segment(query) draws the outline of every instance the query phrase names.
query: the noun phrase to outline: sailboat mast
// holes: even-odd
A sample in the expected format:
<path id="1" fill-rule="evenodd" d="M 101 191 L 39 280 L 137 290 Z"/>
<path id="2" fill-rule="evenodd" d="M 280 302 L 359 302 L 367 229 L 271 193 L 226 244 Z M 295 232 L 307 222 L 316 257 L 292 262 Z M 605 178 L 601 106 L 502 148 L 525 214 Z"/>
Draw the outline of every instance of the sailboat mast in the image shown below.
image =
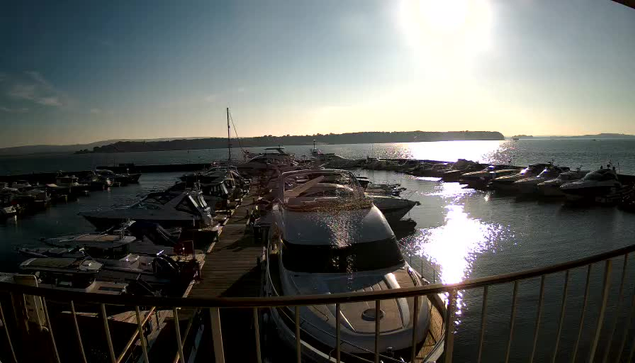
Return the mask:
<path id="1" fill-rule="evenodd" d="M 227 124 L 227 132 L 228 152 L 228 164 L 231 164 L 231 148 L 230 129 L 230 118 L 229 109 L 228 106 L 226 110 Z"/>

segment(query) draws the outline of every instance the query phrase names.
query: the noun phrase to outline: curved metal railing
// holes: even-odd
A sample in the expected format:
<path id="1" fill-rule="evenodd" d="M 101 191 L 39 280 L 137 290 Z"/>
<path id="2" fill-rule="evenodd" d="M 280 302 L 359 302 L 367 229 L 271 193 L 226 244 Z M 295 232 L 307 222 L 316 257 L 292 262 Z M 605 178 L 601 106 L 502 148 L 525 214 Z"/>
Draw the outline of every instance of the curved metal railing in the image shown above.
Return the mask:
<path id="1" fill-rule="evenodd" d="M 341 304 L 357 302 L 375 302 L 378 307 L 383 299 L 411 298 L 441 294 L 447 294 L 445 325 L 445 345 L 444 362 L 451 362 L 454 350 L 454 332 L 457 295 L 460 291 L 482 289 L 483 294 L 477 362 L 482 359 L 488 295 L 490 286 L 513 283 L 513 290 L 509 332 L 505 357 L 506 362 L 510 360 L 512 354 L 511 345 L 516 315 L 519 285 L 520 281 L 540 278 L 540 287 L 530 362 L 535 359 L 545 292 L 545 276 L 565 272 L 565 277 L 553 362 L 556 358 L 566 310 L 570 274 L 571 270 L 587 267 L 587 274 L 580 328 L 574 350 L 574 361 L 577 353 L 588 300 L 591 266 L 604 261 L 604 272 L 602 282 L 602 300 L 589 351 L 590 361 L 597 359 L 598 346 L 604 325 L 614 259 L 623 257 L 623 263 L 615 321 L 609 335 L 608 346 L 603 352 L 602 360 L 606 362 L 610 354 L 624 295 L 626 273 L 629 255 L 635 251 L 635 245 L 626 247 L 568 262 L 517 272 L 467 280 L 456 284 L 433 284 L 403 289 L 320 295 L 265 297 L 239 297 L 183 298 L 136 296 L 120 296 L 84 293 L 6 283 L 0 283 L 0 292 L 9 293 L 13 296 L 28 295 L 42 298 L 47 316 L 46 299 L 71 303 L 78 335 L 78 349 L 83 350 L 82 342 L 76 322 L 74 305 L 78 303 L 87 304 L 98 304 L 101 310 L 111 361 L 116 363 L 123 361 L 127 351 L 116 354 L 113 349 L 105 309 L 106 305 L 128 306 L 135 310 L 139 329 L 135 337 L 139 337 L 145 360 L 148 356 L 142 330 L 149 318 L 139 315 L 139 306 L 170 308 L 178 322 L 178 309 L 185 308 L 209 309 L 215 358 L 217 363 L 224 362 L 223 337 L 220 322 L 220 309 L 229 308 L 253 309 L 257 361 L 261 363 L 259 323 L 259 309 L 282 307 L 296 308 L 308 305 L 336 305 L 338 312 Z M 635 296 L 634 296 L 625 330 L 618 349 L 616 362 L 621 359 L 627 344 L 626 340 L 630 321 L 634 315 Z M 0 304 L 0 314 L 13 360 L 18 363 L 18 355 L 14 349 L 14 342 Z M 176 323 L 176 334 L 178 349 L 176 361 L 185 362 L 183 347 L 188 331 L 183 338 Z M 54 348 L 55 338 L 52 327 L 50 333 Z M 126 350 L 134 348 L 135 344 L 126 344 Z M 379 362 L 379 352 L 375 351 L 375 362 Z M 300 349 L 300 337 L 296 336 L 298 349 Z M 634 356 L 635 350 L 631 348 L 630 357 Z M 297 358 L 299 363 L 301 356 L 298 350 Z"/>

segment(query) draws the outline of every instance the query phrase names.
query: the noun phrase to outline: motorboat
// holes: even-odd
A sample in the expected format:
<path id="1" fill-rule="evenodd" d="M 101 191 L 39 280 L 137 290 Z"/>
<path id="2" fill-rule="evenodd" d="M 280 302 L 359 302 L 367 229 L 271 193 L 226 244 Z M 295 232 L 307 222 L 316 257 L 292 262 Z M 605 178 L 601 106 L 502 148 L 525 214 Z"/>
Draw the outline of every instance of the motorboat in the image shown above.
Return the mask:
<path id="1" fill-rule="evenodd" d="M 27 180 L 17 180 L 11 184 L 11 187 L 22 191 L 25 190 L 27 190 L 33 188 L 34 186 L 30 184 Z"/>
<path id="2" fill-rule="evenodd" d="M 31 258 L 21 263 L 19 267 L 22 273 L 18 274 L 1 273 L 0 279 L 4 282 L 10 282 L 28 284 L 35 286 L 53 288 L 68 291 L 114 295 L 119 295 L 127 293 L 128 283 L 104 281 L 98 279 L 98 275 L 102 269 L 103 264 L 89 258 Z"/>
<path id="3" fill-rule="evenodd" d="M 15 216 L 19 212 L 18 207 L 19 209 L 19 204 L 15 198 L 17 189 L 5 188 L 0 191 L 0 218 L 7 218 Z"/>
<path id="4" fill-rule="evenodd" d="M 539 175 L 546 168 L 551 166 L 551 164 L 532 164 L 518 172 L 514 174 L 504 176 L 500 176 L 493 179 L 488 183 L 488 188 L 498 191 L 503 192 L 514 192 L 518 191 L 516 182 L 523 179 Z"/>
<path id="5" fill-rule="evenodd" d="M 97 173 L 93 171 L 89 171 L 88 173 L 83 176 L 80 180 L 80 182 L 88 185 L 91 190 L 102 190 L 107 189 L 113 185 L 114 180 L 107 176 L 102 174 Z"/>
<path id="6" fill-rule="evenodd" d="M 566 183 L 559 187 L 569 201 L 581 201 L 585 200 L 594 201 L 599 198 L 605 198 L 617 193 L 620 193 L 623 187 L 614 168 L 607 167 L 589 173 L 580 180 Z"/>
<path id="7" fill-rule="evenodd" d="M 210 227 L 214 225 L 212 211 L 203 197 L 202 192 L 197 190 L 187 190 L 180 193 L 161 192 L 151 193 L 138 202 L 128 207 L 79 213 L 99 229 L 105 230 L 128 220 L 134 220 L 138 222 L 154 222 L 166 228 L 176 227 L 189 228 L 199 228 Z"/>
<path id="8" fill-rule="evenodd" d="M 24 190 L 15 196 L 18 204 L 24 207 L 28 211 L 34 212 L 46 209 L 49 205 L 51 201 L 50 194 L 46 190 L 33 188 Z"/>
<path id="9" fill-rule="evenodd" d="M 380 195 L 371 195 L 374 204 L 384 215 L 387 221 L 392 224 L 400 220 L 411 210 L 416 206 L 420 205 L 420 202 L 394 196 Z"/>
<path id="10" fill-rule="evenodd" d="M 561 197 L 565 196 L 564 192 L 560 188 L 563 184 L 578 180 L 579 180 L 589 173 L 589 171 L 583 171 L 579 169 L 577 170 L 564 172 L 559 174 L 557 178 L 541 182 L 537 186 L 538 193 L 543 196 L 548 197 Z"/>
<path id="11" fill-rule="evenodd" d="M 73 197 L 84 195 L 88 195 L 90 188 L 88 184 L 79 183 L 79 178 L 74 175 L 69 176 L 67 175 L 65 176 L 58 176 L 54 184 L 47 184 L 46 186 L 48 191 L 56 195 L 65 195 Z"/>
<path id="12" fill-rule="evenodd" d="M 294 159 L 293 155 L 287 154 L 284 150 L 284 148 L 279 147 L 277 148 L 266 148 L 264 153 L 252 155 L 252 157 L 244 163 L 237 165 L 237 169 L 241 174 L 252 175 L 256 175 L 271 171 L 287 171 L 296 168 L 297 164 Z"/>
<path id="13" fill-rule="evenodd" d="M 482 170 L 473 172 L 468 172 L 461 175 L 459 179 L 459 183 L 464 184 L 471 188 L 482 189 L 486 187 L 489 182 L 495 178 L 518 173 L 521 168 L 505 165 L 491 165 Z"/>
<path id="14" fill-rule="evenodd" d="M 538 192 L 538 184 L 547 181 L 555 179 L 561 174 L 570 170 L 569 168 L 565 167 L 560 167 L 552 165 L 547 167 L 539 174 L 537 176 L 529 177 L 513 182 L 519 192 L 522 194 L 533 194 Z"/>
<path id="15" fill-rule="evenodd" d="M 426 283 L 408 264 L 401 253 L 394 234 L 384 216 L 365 194 L 352 174 L 342 170 L 311 170 L 283 173 L 280 178 L 276 201 L 271 209 L 271 223 L 267 251 L 265 292 L 270 296 L 294 296 L 387 290 L 420 286 Z M 390 357 L 394 360 L 409 359 L 412 348 L 413 328 L 416 328 L 415 344 L 417 348 L 422 346 L 432 318 L 432 306 L 443 306 L 434 298 L 420 297 L 418 303 L 419 317 L 414 321 L 414 299 L 403 298 L 382 300 L 378 316 L 374 305 L 367 302 L 341 304 L 340 342 L 342 362 L 362 361 L 373 357 L 375 343 L 375 321 L 381 321 L 377 342 L 381 360 Z M 301 355 L 308 361 L 332 362 L 336 344 L 336 311 L 334 305 L 314 305 L 298 308 L 299 316 L 290 308 L 272 308 L 266 312 L 276 329 L 276 335 L 284 342 L 295 346 L 296 340 L 294 322 L 296 318 L 300 321 Z M 428 362 L 434 361 L 443 353 L 442 337 L 423 361 Z"/>
<path id="16" fill-rule="evenodd" d="M 125 185 L 129 184 L 138 183 L 139 179 L 141 175 L 140 173 L 132 173 L 132 174 L 128 172 L 124 174 L 119 173 L 115 173 L 111 170 L 107 169 L 96 169 L 94 173 L 104 178 L 107 178 L 113 181 L 113 183 L 121 185 Z"/>

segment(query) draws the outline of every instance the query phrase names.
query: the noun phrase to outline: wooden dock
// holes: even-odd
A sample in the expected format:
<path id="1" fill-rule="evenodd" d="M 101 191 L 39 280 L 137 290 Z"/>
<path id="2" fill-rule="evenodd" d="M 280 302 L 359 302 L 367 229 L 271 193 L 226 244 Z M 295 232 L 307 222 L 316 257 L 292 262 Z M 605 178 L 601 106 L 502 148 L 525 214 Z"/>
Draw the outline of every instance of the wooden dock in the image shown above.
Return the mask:
<path id="1" fill-rule="evenodd" d="M 223 227 L 218 240 L 211 248 L 210 252 L 207 256 L 201 272 L 202 280 L 196 283 L 191 290 L 188 297 L 204 298 L 209 297 L 256 297 L 260 295 L 261 283 L 261 274 L 256 260 L 264 253 L 262 245 L 255 244 L 252 232 L 247 226 L 250 211 L 253 207 L 254 194 L 251 193 L 243 199 L 243 203 L 235 211 Z"/>

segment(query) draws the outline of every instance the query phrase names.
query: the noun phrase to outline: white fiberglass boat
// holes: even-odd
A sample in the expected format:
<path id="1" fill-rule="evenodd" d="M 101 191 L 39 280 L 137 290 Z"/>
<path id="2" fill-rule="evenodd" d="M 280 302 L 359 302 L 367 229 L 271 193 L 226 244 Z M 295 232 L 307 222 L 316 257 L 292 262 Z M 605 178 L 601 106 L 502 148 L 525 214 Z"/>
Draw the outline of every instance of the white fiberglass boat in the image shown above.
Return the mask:
<path id="1" fill-rule="evenodd" d="M 280 177 L 277 198 L 272 210 L 272 223 L 269 235 L 267 267 L 266 293 L 271 296 L 293 296 L 317 294 L 331 294 L 395 289 L 420 286 L 426 283 L 404 260 L 394 234 L 383 215 L 365 194 L 351 173 L 339 170 L 286 172 Z M 428 328 L 435 312 L 442 310 L 440 301 L 435 294 L 431 299 L 424 297 L 419 298 L 419 317 L 414 321 L 414 300 L 403 298 L 382 300 L 380 307 L 380 316 L 375 315 L 375 305 L 366 302 L 341 304 L 340 325 L 342 362 L 357 362 L 373 357 L 375 341 L 375 322 L 380 320 L 379 349 L 381 359 L 400 362 L 409 358 L 412 350 L 413 329 L 417 328 L 415 345 L 420 349 L 429 333 Z M 303 307 L 299 308 L 301 332 L 301 354 L 308 361 L 334 362 L 335 338 L 335 305 Z M 287 308 L 275 308 L 268 311 L 281 341 L 295 345 L 295 311 Z M 444 338 L 439 338 L 422 362 L 435 361 L 442 354 Z"/>

